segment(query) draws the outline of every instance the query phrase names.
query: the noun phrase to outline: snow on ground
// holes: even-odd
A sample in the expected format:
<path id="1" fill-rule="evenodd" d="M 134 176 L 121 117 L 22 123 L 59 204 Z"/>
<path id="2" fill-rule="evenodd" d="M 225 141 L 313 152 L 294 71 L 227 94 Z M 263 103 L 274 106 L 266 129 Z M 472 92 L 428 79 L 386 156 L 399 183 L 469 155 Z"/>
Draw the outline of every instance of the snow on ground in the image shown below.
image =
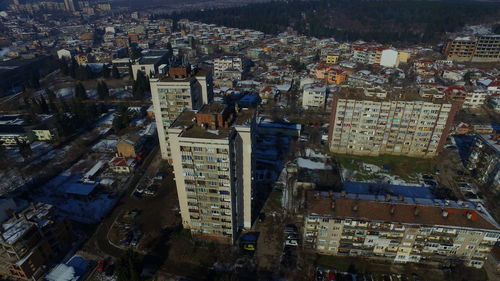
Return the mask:
<path id="1" fill-rule="evenodd" d="M 56 94 L 57 96 L 57 97 L 66 99 L 74 96 L 74 88 L 61 88 L 63 89 L 59 89 Z"/>
<path id="2" fill-rule="evenodd" d="M 297 159 L 297 163 L 299 167 L 307 169 L 316 170 L 316 169 L 323 170 L 331 169 L 333 168 L 329 165 L 322 162 L 316 162 L 312 160 L 300 157 L 298 158 Z"/>
<path id="3" fill-rule="evenodd" d="M 311 149 L 307 148 L 305 152 L 305 156 L 311 158 L 318 158 L 327 159 L 331 157 L 325 154 L 319 153 L 318 153 Z"/>
<path id="4" fill-rule="evenodd" d="M 362 163 L 363 169 L 373 173 L 377 173 L 381 171 L 381 168 L 377 166 L 372 164 Z"/>

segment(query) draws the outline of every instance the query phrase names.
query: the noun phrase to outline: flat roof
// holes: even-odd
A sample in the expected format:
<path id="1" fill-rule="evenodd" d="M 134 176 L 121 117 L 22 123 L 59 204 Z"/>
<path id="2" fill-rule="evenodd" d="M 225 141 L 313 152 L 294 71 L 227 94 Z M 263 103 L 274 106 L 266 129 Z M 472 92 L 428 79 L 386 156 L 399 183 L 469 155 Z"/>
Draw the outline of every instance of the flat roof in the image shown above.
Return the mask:
<path id="1" fill-rule="evenodd" d="M 374 96 L 366 96 L 363 88 L 356 88 L 348 87 L 350 88 L 342 87 L 339 91 L 333 94 L 343 99 L 364 100 L 380 102 L 401 101 L 420 101 L 434 103 L 438 104 L 445 103 L 452 103 L 446 98 L 437 99 L 425 98 L 419 95 L 419 92 L 417 88 L 393 89 L 388 91 L 384 88 L 384 93 L 386 93 L 386 98 L 381 98 Z"/>
<path id="2" fill-rule="evenodd" d="M 203 69 L 199 69 L 192 72 L 191 71 L 190 76 L 183 78 L 176 78 L 168 76 L 161 77 L 159 80 L 159 82 L 187 82 L 192 80 L 197 77 L 202 76 L 206 76 L 208 73 L 208 71 Z"/>
<path id="3" fill-rule="evenodd" d="M 231 131 L 234 126 L 244 126 L 249 125 L 255 114 L 255 110 L 251 109 L 241 109 L 237 114 L 237 116 L 231 121 L 230 126 L 226 128 L 220 127 L 214 130 L 204 128 L 196 124 L 196 111 L 185 111 L 181 113 L 178 117 L 172 124 L 170 128 L 183 128 L 183 132 L 179 136 L 187 138 L 217 139 L 225 139 L 229 137 Z"/>

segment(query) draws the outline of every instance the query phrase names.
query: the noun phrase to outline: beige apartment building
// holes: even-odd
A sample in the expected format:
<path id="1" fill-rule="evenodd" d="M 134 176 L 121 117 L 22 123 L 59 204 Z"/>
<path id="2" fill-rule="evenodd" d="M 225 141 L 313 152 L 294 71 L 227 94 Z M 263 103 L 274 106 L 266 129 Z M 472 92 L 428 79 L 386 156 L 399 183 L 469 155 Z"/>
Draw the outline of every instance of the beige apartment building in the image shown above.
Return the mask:
<path id="1" fill-rule="evenodd" d="M 185 110 L 199 109 L 202 105 L 211 102 L 213 95 L 213 88 L 211 73 L 204 70 L 197 70 L 191 71 L 190 68 L 171 68 L 168 76 L 155 79 L 151 79 L 150 83 L 152 96 L 153 105 L 162 158 L 171 161 L 171 157 L 168 145 L 168 137 L 167 130 L 180 113 Z"/>
<path id="2" fill-rule="evenodd" d="M 224 243 L 233 243 L 239 231 L 250 228 L 252 223 L 252 199 L 254 162 L 253 157 L 252 141 L 255 122 L 255 110 L 244 109 L 240 110 L 232 110 L 221 103 L 212 103 L 203 106 L 199 111 L 185 111 L 173 122 L 168 130 L 172 159 L 183 226 L 191 230 L 192 236 Z"/>
<path id="3" fill-rule="evenodd" d="M 388 92 L 383 95 L 367 95 L 363 90 L 344 88 L 335 95 L 332 102 L 332 110 L 329 135 L 330 151 L 336 153 L 375 156 L 384 154 L 403 155 L 417 157 L 432 157 L 436 155 L 443 149 L 449 131 L 455 115 L 461 104 L 443 99 L 422 98 L 416 91 L 406 90 Z"/>
<path id="4" fill-rule="evenodd" d="M 489 35 L 463 36 L 456 37 L 447 41 L 444 48 L 444 53 L 447 57 L 448 60 L 478 62 L 496 62 L 500 61 L 500 35 L 488 34 Z"/>
<path id="5" fill-rule="evenodd" d="M 486 258 L 500 238 L 500 227 L 481 205 L 457 201 L 402 198 L 393 199 L 389 196 L 370 196 L 340 193 L 322 194 L 312 192 L 307 193 L 304 232 L 304 247 L 320 254 L 354 256 L 385 259 L 400 263 L 434 261 L 448 262 L 452 260 L 464 262 L 468 266 L 481 268 Z"/>

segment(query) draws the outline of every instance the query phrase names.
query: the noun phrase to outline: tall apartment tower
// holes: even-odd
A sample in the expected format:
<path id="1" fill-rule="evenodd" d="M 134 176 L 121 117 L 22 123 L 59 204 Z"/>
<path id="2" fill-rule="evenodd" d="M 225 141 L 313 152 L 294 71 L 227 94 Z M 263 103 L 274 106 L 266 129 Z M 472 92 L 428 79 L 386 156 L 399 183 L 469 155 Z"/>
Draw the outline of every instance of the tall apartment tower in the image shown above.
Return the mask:
<path id="1" fill-rule="evenodd" d="M 367 91 L 361 93 L 355 89 L 342 89 L 334 98 L 332 102 L 332 111 L 330 123 L 329 141 L 330 151 L 336 153 L 375 156 L 383 154 L 402 155 L 416 157 L 432 157 L 438 154 L 443 148 L 454 118 L 460 107 L 459 103 L 449 101 L 443 98 L 439 99 L 425 98 L 413 91 L 382 93 L 377 95 Z"/>
<path id="2" fill-rule="evenodd" d="M 75 8 L 74 1 L 72 0 L 64 0 L 65 7 L 67 11 L 73 11 L 77 10 Z"/>
<path id="3" fill-rule="evenodd" d="M 168 134 L 183 226 L 191 231 L 192 235 L 201 239 L 206 239 L 224 243 L 233 243 L 239 231 L 250 228 L 252 223 L 252 207 L 253 173 L 254 169 L 252 132 L 255 125 L 255 110 L 248 109 L 232 110 L 221 103 L 215 102 L 204 106 L 198 111 L 185 111 L 173 122 L 168 130 Z"/>
<path id="4" fill-rule="evenodd" d="M 168 144 L 168 139 L 167 130 L 171 124 L 179 115 L 183 110 L 196 110 L 201 108 L 203 104 L 207 104 L 213 99 L 212 78 L 210 73 L 204 70 L 199 70 L 191 71 L 189 67 L 180 67 L 178 68 L 171 68 L 167 77 L 156 79 L 152 79 L 150 82 L 154 111 L 155 115 L 162 158 L 171 161 L 171 156 Z"/>

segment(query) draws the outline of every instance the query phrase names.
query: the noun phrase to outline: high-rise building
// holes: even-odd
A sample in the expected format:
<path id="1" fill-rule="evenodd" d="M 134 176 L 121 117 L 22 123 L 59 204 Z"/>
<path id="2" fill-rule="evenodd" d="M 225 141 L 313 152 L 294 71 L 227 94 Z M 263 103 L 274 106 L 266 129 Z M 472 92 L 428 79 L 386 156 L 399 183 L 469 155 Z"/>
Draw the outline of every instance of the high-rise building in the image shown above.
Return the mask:
<path id="1" fill-rule="evenodd" d="M 489 213 L 479 204 L 457 201 L 407 198 L 401 197 L 361 195 L 340 193 L 324 194 L 308 192 L 305 204 L 306 210 L 304 225 L 304 248 L 326 255 L 355 256 L 381 258 L 400 263 L 434 261 L 463 261 L 466 265 L 481 268 L 489 254 L 500 238 L 500 228 Z"/>
<path id="2" fill-rule="evenodd" d="M 76 11 L 75 7 L 74 2 L 73 0 L 64 0 L 65 7 L 67 11 Z"/>
<path id="3" fill-rule="evenodd" d="M 480 35 L 462 36 L 456 37 L 447 41 L 444 47 L 444 53 L 447 57 L 447 59 L 457 61 L 484 62 L 496 62 L 500 61 L 500 35 L 488 34 L 484 35 Z"/>
<path id="4" fill-rule="evenodd" d="M 200 109 L 203 104 L 209 103 L 212 99 L 213 94 L 212 85 L 212 78 L 210 72 L 203 70 L 196 70 L 192 71 L 188 68 L 170 68 L 168 77 L 159 78 L 150 80 L 151 92 L 157 127 L 160 146 L 163 159 L 171 160 L 171 156 L 169 151 L 167 129 L 178 116 L 183 111 L 187 109 L 192 110 Z"/>
<path id="5" fill-rule="evenodd" d="M 465 167 L 469 169 L 473 178 L 490 189 L 495 192 L 500 192 L 500 135 L 476 135 L 470 146 L 470 150 L 467 158 L 465 162 Z"/>
<path id="6" fill-rule="evenodd" d="M 336 153 L 375 156 L 383 154 L 403 155 L 417 157 L 433 157 L 442 150 L 456 114 L 460 107 L 460 103 L 449 101 L 444 97 L 440 99 L 422 97 L 416 91 L 406 90 L 388 92 L 382 91 L 358 91 L 358 89 L 349 89 L 343 88 L 333 97 L 329 137 L 330 151 Z"/>
<path id="7" fill-rule="evenodd" d="M 233 243 L 239 231 L 243 229 L 250 229 L 252 222 L 252 200 L 254 161 L 253 156 L 253 131 L 255 124 L 255 109 L 236 109 L 232 110 L 221 103 L 215 102 L 204 106 L 198 111 L 184 111 L 171 125 L 168 131 L 171 152 L 183 226 L 191 231 L 193 236 L 225 243 Z"/>

